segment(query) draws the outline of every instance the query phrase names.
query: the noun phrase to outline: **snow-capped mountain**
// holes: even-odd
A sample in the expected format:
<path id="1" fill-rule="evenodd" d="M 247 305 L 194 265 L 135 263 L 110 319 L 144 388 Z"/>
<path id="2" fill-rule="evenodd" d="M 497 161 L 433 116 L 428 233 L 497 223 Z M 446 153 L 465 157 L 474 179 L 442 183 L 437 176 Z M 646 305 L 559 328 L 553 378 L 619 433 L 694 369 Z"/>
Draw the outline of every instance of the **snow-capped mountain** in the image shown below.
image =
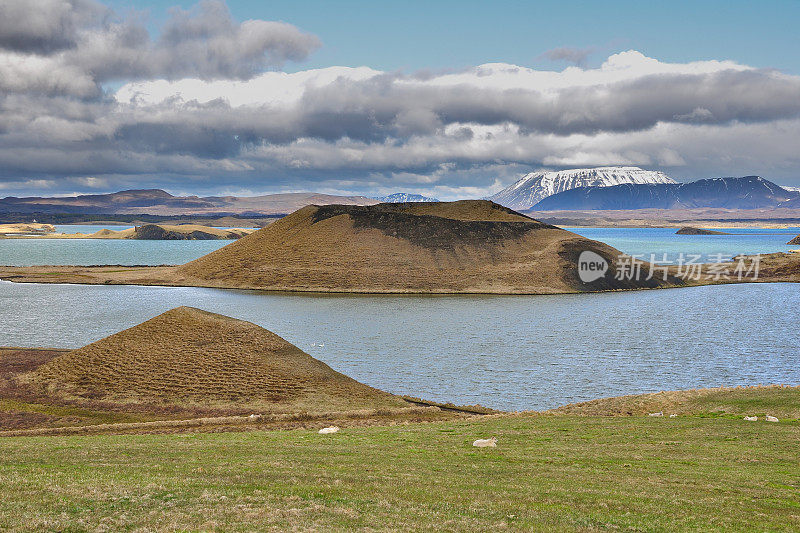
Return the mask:
<path id="1" fill-rule="evenodd" d="M 795 208 L 800 207 L 800 192 L 787 190 L 759 176 L 746 176 L 740 178 L 730 177 L 706 179 L 680 184 L 624 184 L 608 187 L 585 187 L 568 190 L 548 197 L 539 202 L 533 209 L 538 211 L 557 210 L 609 210 L 632 209 L 690 209 L 701 208 L 754 209 Z"/>
<path id="2" fill-rule="evenodd" d="M 800 187 L 788 186 L 780 186 L 784 189 L 793 192 L 800 192 Z"/>
<path id="3" fill-rule="evenodd" d="M 396 203 L 419 202 L 438 202 L 438 199 L 424 196 L 419 194 L 401 193 L 395 193 L 390 195 L 376 198 L 378 201 L 385 203 Z"/>
<path id="4" fill-rule="evenodd" d="M 677 183 L 662 172 L 645 170 L 638 167 L 626 166 L 587 168 L 547 172 L 539 172 L 529 173 L 512 185 L 489 197 L 490 200 L 515 210 L 522 210 L 529 209 L 543 199 L 554 194 L 579 187 L 604 187 L 625 184 L 672 184 Z"/>

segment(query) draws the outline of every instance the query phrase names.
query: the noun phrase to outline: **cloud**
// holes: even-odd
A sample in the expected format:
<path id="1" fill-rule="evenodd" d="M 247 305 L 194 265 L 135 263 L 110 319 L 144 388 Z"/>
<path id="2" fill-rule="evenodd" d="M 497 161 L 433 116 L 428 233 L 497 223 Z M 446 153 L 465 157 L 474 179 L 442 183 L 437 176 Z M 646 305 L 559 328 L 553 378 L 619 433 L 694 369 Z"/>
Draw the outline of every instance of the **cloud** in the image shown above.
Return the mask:
<path id="1" fill-rule="evenodd" d="M 286 23 L 260 20 L 234 21 L 225 3 L 215 0 L 205 0 L 189 11 L 175 8 L 156 39 L 151 38 L 142 15 L 133 14 L 120 20 L 111 10 L 91 0 L 5 0 L 0 6 L 0 88 L 6 91 L 60 93 L 81 97 L 95 96 L 103 83 L 116 80 L 157 79 L 173 80 L 189 77 L 205 80 L 224 79 L 248 79 L 267 68 L 280 66 L 286 62 L 303 60 L 320 45 L 318 38 Z"/>
<path id="2" fill-rule="evenodd" d="M 25 184 L 45 179 L 53 192 L 156 186 L 196 193 L 242 190 L 261 192 L 309 189 L 363 194 L 408 189 L 443 198 L 488 194 L 528 170 L 543 167 L 630 164 L 660 169 L 678 177 L 757 174 L 789 180 L 800 166 L 795 140 L 800 137 L 800 77 L 725 61 L 665 63 L 632 50 L 612 55 L 597 68 L 568 67 L 557 72 L 501 63 L 486 64 L 458 71 L 418 74 L 336 66 L 290 73 L 267 69 L 275 63 L 305 57 L 318 41 L 293 26 L 265 21 L 234 22 L 223 3 L 207 2 L 190 11 L 175 10 L 156 38 L 148 35 L 137 17 L 120 20 L 108 14 L 88 26 L 79 26 L 68 44 L 0 50 L 0 182 L 6 192 L 25 191 Z M 114 92 L 104 88 L 103 81 L 120 77 L 127 82 Z"/>
<path id="3" fill-rule="evenodd" d="M 548 59 L 552 61 L 564 61 L 581 67 L 586 65 L 586 62 L 589 56 L 596 51 L 595 47 L 578 48 L 570 47 L 558 47 L 544 52 L 540 57 Z"/>
<path id="4" fill-rule="evenodd" d="M 598 69 L 568 69 L 559 73 L 502 64 L 482 65 L 457 74 L 422 79 L 402 74 L 336 67 L 294 74 L 266 73 L 247 82 L 234 85 L 183 80 L 172 84 L 160 82 L 131 84 L 117 91 L 117 100 L 141 111 L 170 108 L 170 112 L 182 119 L 209 102 L 220 102 L 231 107 L 224 114 L 243 114 L 237 123 L 252 126 L 252 134 L 271 142 L 286 142 L 300 138 L 379 140 L 434 133 L 449 124 L 515 124 L 525 132 L 564 135 L 610 131 L 642 131 L 662 122 L 699 122 L 716 124 L 772 120 L 800 115 L 800 78 L 723 62 L 705 62 L 680 65 L 661 63 L 633 51 L 614 55 Z"/>
<path id="5" fill-rule="evenodd" d="M 712 112 L 707 109 L 702 107 L 694 108 L 691 113 L 681 114 L 676 115 L 673 117 L 676 121 L 687 122 L 713 122 L 714 116 Z"/>
<path id="6" fill-rule="evenodd" d="M 23 53 L 51 53 L 76 46 L 80 37 L 81 32 L 90 27 L 99 25 L 110 12 L 106 7 L 92 0 L 4 0 L 0 5 L 0 48 Z"/>

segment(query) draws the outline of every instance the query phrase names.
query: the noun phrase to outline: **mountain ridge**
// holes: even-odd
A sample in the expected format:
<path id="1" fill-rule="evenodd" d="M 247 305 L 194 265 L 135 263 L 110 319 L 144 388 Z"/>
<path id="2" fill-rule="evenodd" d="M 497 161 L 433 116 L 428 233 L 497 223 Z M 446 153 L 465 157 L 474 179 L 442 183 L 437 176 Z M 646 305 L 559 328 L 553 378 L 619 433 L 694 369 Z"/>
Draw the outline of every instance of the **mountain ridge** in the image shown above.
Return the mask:
<path id="1" fill-rule="evenodd" d="M 608 187 L 582 187 L 564 191 L 543 199 L 532 208 L 529 212 L 556 210 L 622 210 L 645 209 L 683 209 L 706 208 L 747 209 L 793 207 L 800 204 L 800 193 L 786 190 L 776 184 L 758 176 L 747 176 L 739 178 L 733 177 L 703 179 L 692 182 L 676 184 L 624 184 Z"/>
<path id="2" fill-rule="evenodd" d="M 546 197 L 568 190 L 584 186 L 605 187 L 628 183 L 677 183 L 662 172 L 645 170 L 639 167 L 629 166 L 610 166 L 606 167 L 582 168 L 557 171 L 535 172 L 527 174 L 510 186 L 487 198 L 504 206 L 517 210 L 525 210 L 531 208 Z"/>
<path id="3" fill-rule="evenodd" d="M 81 195 L 66 197 L 18 197 L 10 196 L 0 199 L 0 213 L 29 214 L 123 214 L 172 215 L 285 215 L 307 205 L 318 204 L 374 205 L 379 201 L 363 196 L 339 196 L 311 192 L 283 193 L 246 197 L 228 196 L 175 196 L 161 189 L 133 189 L 113 193 Z"/>
<path id="4" fill-rule="evenodd" d="M 398 203 L 421 202 L 439 202 L 438 198 L 429 197 L 419 194 L 398 192 L 385 196 L 375 198 L 382 203 Z"/>

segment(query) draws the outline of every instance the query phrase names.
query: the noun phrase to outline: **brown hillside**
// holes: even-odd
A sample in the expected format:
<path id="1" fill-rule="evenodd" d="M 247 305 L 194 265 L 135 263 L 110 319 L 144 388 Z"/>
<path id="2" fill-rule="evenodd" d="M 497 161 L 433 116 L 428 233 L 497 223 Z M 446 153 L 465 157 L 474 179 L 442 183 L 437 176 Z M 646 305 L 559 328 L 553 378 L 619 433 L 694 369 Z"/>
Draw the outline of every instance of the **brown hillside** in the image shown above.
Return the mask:
<path id="1" fill-rule="evenodd" d="M 251 323 L 188 307 L 179 307 L 138 325 L 76 350 L 68 352 L 43 365 L 27 376 L 30 383 L 44 387 L 50 396 L 120 403 L 158 402 L 178 405 L 251 406 L 276 411 L 307 410 L 311 411 L 406 406 L 399 398 L 362 384 L 333 370 L 273 333 Z"/>
<path id="2" fill-rule="evenodd" d="M 798 235 L 787 243 L 789 245 L 800 245 L 800 235 Z"/>
<path id="3" fill-rule="evenodd" d="M 248 229 L 222 229 L 198 225 L 187 224 L 181 225 L 146 224 L 136 227 L 133 234 L 128 238 L 143 240 L 210 240 L 237 239 L 252 232 Z"/>
<path id="4" fill-rule="evenodd" d="M 488 201 L 460 201 L 447 203 L 380 204 L 373 206 L 328 205 L 306 207 L 232 244 L 178 268 L 173 284 L 284 290 L 310 290 L 352 292 L 444 292 L 551 293 L 626 288 L 654 287 L 679 283 L 674 279 L 667 283 L 654 280 L 616 281 L 612 271 L 620 252 L 604 244 L 540 222 Z M 577 258 L 583 250 L 591 250 L 606 258 L 612 267 L 604 278 L 588 284 L 581 283 L 577 271 Z"/>

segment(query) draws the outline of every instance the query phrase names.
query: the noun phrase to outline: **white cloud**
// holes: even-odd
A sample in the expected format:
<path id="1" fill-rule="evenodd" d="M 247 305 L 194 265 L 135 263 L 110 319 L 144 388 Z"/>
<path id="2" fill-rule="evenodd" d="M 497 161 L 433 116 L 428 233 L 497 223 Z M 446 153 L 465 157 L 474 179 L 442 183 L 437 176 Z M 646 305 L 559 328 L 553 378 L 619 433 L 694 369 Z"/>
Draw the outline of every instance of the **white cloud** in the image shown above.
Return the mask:
<path id="1" fill-rule="evenodd" d="M 140 42 L 136 24 L 103 25 L 75 33 L 72 46 L 45 53 L 0 48 L 0 89 L 9 91 L 0 101 L 0 180 L 18 184 L 4 190 L 17 190 L 28 179 L 45 178 L 70 189 L 128 186 L 158 186 L 169 180 L 173 190 L 217 192 L 222 189 L 261 192 L 299 190 L 375 194 L 404 189 L 442 198 L 488 195 L 527 171 L 545 166 L 559 167 L 628 164 L 660 169 L 679 178 L 758 174 L 784 182 L 800 176 L 796 142 L 800 135 L 800 78 L 724 60 L 669 64 L 631 50 L 612 55 L 598 68 L 569 67 L 556 72 L 500 63 L 481 65 L 458 72 L 422 75 L 337 66 L 290 73 L 260 70 L 244 80 L 254 67 L 248 39 L 270 44 L 283 59 L 306 50 L 294 37 L 312 47 L 298 28 L 219 20 L 202 11 L 178 15 L 166 36 Z M 103 76 L 119 75 L 130 54 L 155 48 L 158 68 L 129 71 L 126 83 L 111 94 L 102 93 L 89 65 L 104 64 L 108 70 Z M 161 56 L 164 43 L 172 40 L 186 47 L 190 60 L 179 68 Z M 232 43 L 242 46 L 235 70 L 209 59 L 212 50 L 228 58 Z M 208 26 L 219 39 L 199 39 Z M 120 48 L 101 44 L 111 42 L 128 43 Z"/>
<path id="2" fill-rule="evenodd" d="M 631 50 L 612 55 L 597 69 L 570 67 L 560 71 L 542 71 L 504 63 L 483 64 L 460 72 L 420 78 L 413 76 L 398 76 L 391 81 L 400 86 L 417 87 L 450 87 L 461 86 L 498 91 L 519 90 L 555 95 L 560 91 L 571 88 L 602 87 L 622 82 L 635 80 L 652 75 L 701 75 L 727 71 L 744 71 L 756 69 L 729 61 L 702 61 L 683 64 L 665 63 L 645 56 L 637 51 Z M 207 102 L 217 99 L 227 100 L 232 106 L 275 104 L 297 104 L 306 90 L 323 88 L 341 81 L 361 82 L 382 75 L 394 75 L 365 67 L 330 67 L 288 74 L 283 72 L 268 72 L 247 81 L 204 81 L 197 79 L 184 79 L 171 82 L 164 80 L 129 83 L 119 89 L 115 96 L 119 102 L 155 105 L 168 101 L 190 101 Z"/>
<path id="3" fill-rule="evenodd" d="M 307 89 L 321 88 L 341 79 L 361 81 L 377 76 L 382 73 L 367 67 L 352 68 L 344 67 L 330 67 L 293 73 L 279 72 L 266 72 L 246 81 L 232 80 L 204 81 L 196 78 L 173 81 L 161 80 L 127 83 L 115 92 L 114 97 L 120 103 L 135 105 L 157 105 L 168 101 L 173 106 L 192 101 L 206 103 L 216 100 L 222 100 L 234 107 L 270 105 L 296 105 Z"/>

